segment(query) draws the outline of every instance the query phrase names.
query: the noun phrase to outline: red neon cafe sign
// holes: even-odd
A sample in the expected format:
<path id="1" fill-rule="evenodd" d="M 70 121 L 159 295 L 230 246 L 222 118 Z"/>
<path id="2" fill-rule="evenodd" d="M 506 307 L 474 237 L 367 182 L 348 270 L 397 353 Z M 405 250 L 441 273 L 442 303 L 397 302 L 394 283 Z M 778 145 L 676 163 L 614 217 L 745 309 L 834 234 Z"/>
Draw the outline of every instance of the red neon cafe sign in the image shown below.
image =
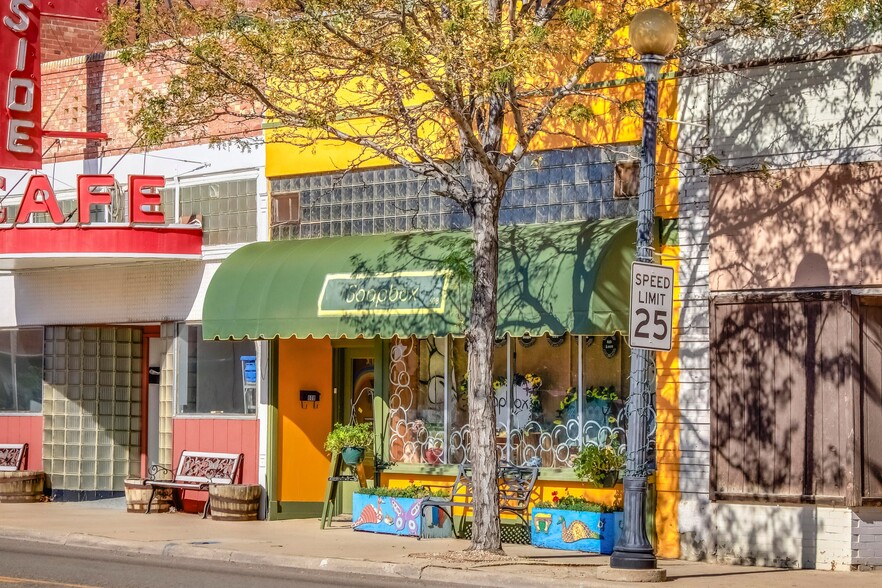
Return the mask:
<path id="1" fill-rule="evenodd" d="M 161 207 L 161 196 L 158 191 L 165 186 L 165 179 L 161 176 L 133 175 L 128 178 L 129 224 L 163 224 L 165 220 Z M 7 229 L 19 224 L 30 224 L 31 215 L 38 213 L 46 213 L 55 225 L 63 225 L 65 220 L 52 187 L 47 176 L 38 173 L 30 178 L 26 187 L 14 222 Z M 77 175 L 78 225 L 90 225 L 90 209 L 92 205 L 112 205 L 112 189 L 116 184 L 114 176 L 106 174 L 99 175 Z M 5 208 L 1 218 L 5 217 Z"/>

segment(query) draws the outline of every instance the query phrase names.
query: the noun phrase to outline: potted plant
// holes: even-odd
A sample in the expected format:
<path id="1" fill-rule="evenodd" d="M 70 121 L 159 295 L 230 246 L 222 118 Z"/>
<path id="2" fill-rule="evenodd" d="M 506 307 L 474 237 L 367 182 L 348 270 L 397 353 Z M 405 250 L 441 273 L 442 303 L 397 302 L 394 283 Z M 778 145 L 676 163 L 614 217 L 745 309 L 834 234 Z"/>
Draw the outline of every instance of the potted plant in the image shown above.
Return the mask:
<path id="1" fill-rule="evenodd" d="M 371 423 L 365 423 L 345 425 L 336 423 L 326 439 L 324 447 L 329 453 L 340 453 L 344 462 L 351 467 L 357 466 L 364 460 L 365 450 L 373 444 L 373 432 Z"/>
<path id="2" fill-rule="evenodd" d="M 557 492 L 552 492 L 552 501 L 539 502 L 532 510 L 531 519 L 531 543 L 539 547 L 607 554 L 612 553 L 622 529 L 623 513 L 620 505 L 609 506 L 593 502 L 581 497 L 568 495 L 559 497 Z"/>
<path id="3" fill-rule="evenodd" d="M 574 459 L 573 464 L 574 473 L 581 480 L 600 486 L 610 488 L 618 482 L 620 472 L 625 466 L 626 457 L 621 451 L 621 445 L 616 434 L 613 434 L 606 443 L 585 445 Z"/>
<path id="4" fill-rule="evenodd" d="M 406 536 L 413 536 L 431 538 L 441 538 L 450 537 L 452 533 L 452 523 L 446 512 L 436 507 L 427 508 L 422 513 L 422 504 L 425 498 L 432 496 L 448 498 L 448 491 L 436 490 L 412 482 L 406 487 L 392 488 L 386 487 L 358 488 L 353 495 L 353 529 L 359 531 Z"/>

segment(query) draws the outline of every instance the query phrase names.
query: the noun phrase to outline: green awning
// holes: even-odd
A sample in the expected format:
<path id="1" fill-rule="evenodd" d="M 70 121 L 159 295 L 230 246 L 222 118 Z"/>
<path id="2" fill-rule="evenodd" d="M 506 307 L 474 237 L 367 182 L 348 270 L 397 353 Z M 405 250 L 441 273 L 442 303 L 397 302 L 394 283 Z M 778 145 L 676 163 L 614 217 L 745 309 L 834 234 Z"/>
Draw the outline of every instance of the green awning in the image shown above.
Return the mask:
<path id="1" fill-rule="evenodd" d="M 206 339 L 254 339 L 324 337 L 338 338 L 446 335 L 462 335 L 466 329 L 471 289 L 472 236 L 468 231 L 449 231 L 251 243 L 235 252 L 220 265 L 207 290 L 203 311 L 203 334 Z M 499 310 L 498 334 L 524 335 L 563 334 L 601 335 L 626 330 L 628 317 L 630 264 L 634 258 L 635 222 L 617 219 L 500 228 Z"/>

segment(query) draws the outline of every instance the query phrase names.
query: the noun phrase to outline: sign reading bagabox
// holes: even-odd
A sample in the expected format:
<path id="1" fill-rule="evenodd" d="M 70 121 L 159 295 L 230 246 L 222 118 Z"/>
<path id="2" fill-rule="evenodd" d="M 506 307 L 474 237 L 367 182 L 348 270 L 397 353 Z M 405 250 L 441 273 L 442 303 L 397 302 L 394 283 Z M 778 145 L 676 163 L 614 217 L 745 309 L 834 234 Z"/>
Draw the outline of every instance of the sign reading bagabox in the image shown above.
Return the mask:
<path id="1" fill-rule="evenodd" d="M 0 0 L 0 89 L 2 100 L 0 107 L 0 168 L 23 169 L 39 169 L 42 163 L 40 69 L 39 45 L 40 13 L 36 0 Z"/>
<path id="2" fill-rule="evenodd" d="M 649 263 L 636 262 L 632 263 L 631 281 L 631 296 L 629 330 L 629 343 L 631 348 L 638 348 L 667 351 L 671 350 L 672 344 L 673 294 L 674 273 L 673 268 Z"/>

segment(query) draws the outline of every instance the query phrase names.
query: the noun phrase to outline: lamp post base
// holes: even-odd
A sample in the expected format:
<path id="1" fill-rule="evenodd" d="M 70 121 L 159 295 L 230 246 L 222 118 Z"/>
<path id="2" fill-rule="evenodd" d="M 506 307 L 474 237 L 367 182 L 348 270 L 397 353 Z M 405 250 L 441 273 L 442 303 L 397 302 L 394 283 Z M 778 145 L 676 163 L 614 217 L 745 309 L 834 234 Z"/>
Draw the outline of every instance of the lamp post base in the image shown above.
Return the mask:
<path id="1" fill-rule="evenodd" d="M 610 568 L 629 570 L 649 570 L 657 568 L 657 559 L 650 545 L 648 548 L 634 547 L 627 547 L 623 548 L 617 546 L 610 558 Z"/>

